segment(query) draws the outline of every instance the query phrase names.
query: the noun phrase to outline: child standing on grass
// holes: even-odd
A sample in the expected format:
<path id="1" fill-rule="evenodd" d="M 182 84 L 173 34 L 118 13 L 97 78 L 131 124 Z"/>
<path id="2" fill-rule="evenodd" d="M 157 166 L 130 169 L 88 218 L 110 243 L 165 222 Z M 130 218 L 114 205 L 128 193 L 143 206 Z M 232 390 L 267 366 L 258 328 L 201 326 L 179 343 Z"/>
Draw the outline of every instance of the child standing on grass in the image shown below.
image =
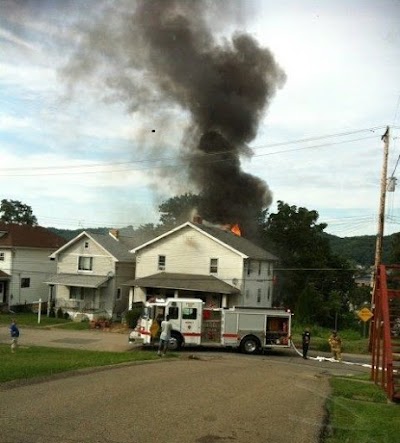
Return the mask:
<path id="1" fill-rule="evenodd" d="M 18 345 L 18 339 L 20 334 L 15 320 L 12 320 L 10 327 L 11 345 L 11 352 L 14 353 L 15 353 Z"/>

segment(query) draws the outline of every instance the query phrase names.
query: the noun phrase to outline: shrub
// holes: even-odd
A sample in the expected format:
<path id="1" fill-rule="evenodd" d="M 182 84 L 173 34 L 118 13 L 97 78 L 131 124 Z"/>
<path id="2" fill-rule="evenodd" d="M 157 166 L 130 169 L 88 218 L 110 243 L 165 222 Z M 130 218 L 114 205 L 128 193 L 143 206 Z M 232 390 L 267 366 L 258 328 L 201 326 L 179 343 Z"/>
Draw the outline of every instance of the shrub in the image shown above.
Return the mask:
<path id="1" fill-rule="evenodd" d="M 135 328 L 142 312 L 142 307 L 134 307 L 125 314 L 125 320 L 129 328 Z"/>

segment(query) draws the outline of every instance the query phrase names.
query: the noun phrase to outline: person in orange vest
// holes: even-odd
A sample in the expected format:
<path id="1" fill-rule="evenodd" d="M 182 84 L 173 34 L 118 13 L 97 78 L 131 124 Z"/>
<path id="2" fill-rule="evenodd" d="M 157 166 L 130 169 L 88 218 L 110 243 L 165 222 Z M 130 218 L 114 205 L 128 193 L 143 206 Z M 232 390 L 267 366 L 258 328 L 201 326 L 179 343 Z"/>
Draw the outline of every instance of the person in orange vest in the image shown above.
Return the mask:
<path id="1" fill-rule="evenodd" d="M 335 360 L 342 361 L 342 355 L 341 357 L 342 347 L 342 341 L 340 337 L 337 333 L 337 331 L 332 331 L 332 333 L 328 341 L 331 349 L 332 355 Z"/>

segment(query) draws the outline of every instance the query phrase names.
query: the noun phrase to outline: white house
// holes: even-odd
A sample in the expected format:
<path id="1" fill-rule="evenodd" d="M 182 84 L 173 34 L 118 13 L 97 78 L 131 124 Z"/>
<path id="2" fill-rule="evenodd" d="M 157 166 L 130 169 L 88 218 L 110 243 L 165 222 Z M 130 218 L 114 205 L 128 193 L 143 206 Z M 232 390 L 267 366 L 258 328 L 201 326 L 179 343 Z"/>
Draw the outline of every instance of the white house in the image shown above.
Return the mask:
<path id="1" fill-rule="evenodd" d="M 84 231 L 53 253 L 50 257 L 56 264 L 56 273 L 48 278 L 46 282 L 49 286 L 49 299 L 56 310 L 60 308 L 72 317 L 78 314 L 84 314 L 91 319 L 96 315 L 103 315 L 109 317 L 119 317 L 128 307 L 128 295 L 129 289 L 122 284 L 134 276 L 135 270 L 134 255 L 128 251 L 136 244 L 134 238 L 121 235 L 118 230 L 110 230 L 109 234 L 97 234 Z"/>
<path id="2" fill-rule="evenodd" d="M 56 263 L 49 261 L 49 256 L 67 241 L 44 227 L 4 223 L 0 223 L 0 305 L 8 309 L 18 305 L 30 304 L 40 299 L 47 300 L 48 287 L 44 282 L 48 276 L 56 271 Z"/>
<path id="3" fill-rule="evenodd" d="M 221 307 L 230 307 L 235 305 L 272 307 L 274 262 L 278 261 L 276 257 L 248 240 L 228 230 L 202 223 L 187 222 L 133 249 L 136 257 L 136 270 L 135 279 L 125 283 L 131 287 L 130 296 L 130 306 L 135 302 L 143 302 L 155 297 L 201 297 L 208 306 Z"/>

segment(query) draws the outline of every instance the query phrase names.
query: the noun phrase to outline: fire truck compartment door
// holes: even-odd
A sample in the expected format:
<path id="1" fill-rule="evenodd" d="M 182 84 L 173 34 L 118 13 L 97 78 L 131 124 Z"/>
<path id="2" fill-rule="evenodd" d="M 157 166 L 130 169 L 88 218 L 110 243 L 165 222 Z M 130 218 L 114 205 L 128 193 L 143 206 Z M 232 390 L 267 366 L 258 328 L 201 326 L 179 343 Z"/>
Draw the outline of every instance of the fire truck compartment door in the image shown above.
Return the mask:
<path id="1" fill-rule="evenodd" d="M 201 314 L 202 316 L 201 307 L 197 304 L 188 302 L 182 304 L 181 323 L 181 332 L 187 345 L 194 344 L 200 344 L 201 340 Z"/>

